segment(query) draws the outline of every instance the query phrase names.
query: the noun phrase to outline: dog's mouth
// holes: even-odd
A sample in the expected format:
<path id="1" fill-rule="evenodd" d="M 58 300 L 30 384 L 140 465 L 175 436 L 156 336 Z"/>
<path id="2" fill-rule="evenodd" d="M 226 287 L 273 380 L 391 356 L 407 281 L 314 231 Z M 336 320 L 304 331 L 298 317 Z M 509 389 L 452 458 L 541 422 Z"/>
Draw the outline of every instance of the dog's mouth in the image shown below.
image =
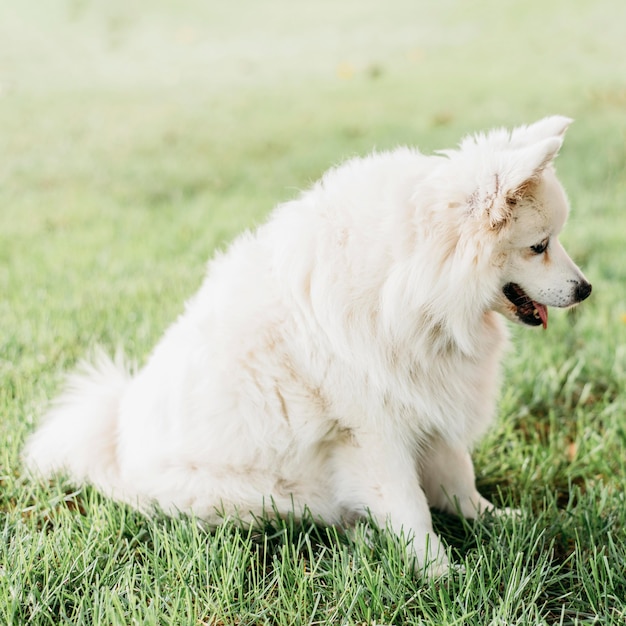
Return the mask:
<path id="1" fill-rule="evenodd" d="M 546 306 L 531 299 L 517 283 L 508 283 L 503 288 L 503 292 L 506 297 L 515 307 L 515 313 L 517 317 L 522 323 L 533 326 L 543 325 L 543 329 L 547 328 L 548 320 L 548 310 Z"/>

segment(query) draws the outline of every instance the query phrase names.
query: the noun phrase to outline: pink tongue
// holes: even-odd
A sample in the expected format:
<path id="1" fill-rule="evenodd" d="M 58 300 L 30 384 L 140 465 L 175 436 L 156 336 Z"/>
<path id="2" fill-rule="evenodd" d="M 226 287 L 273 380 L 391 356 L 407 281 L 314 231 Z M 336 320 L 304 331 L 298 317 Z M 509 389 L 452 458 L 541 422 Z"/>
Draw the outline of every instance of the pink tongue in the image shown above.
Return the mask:
<path id="1" fill-rule="evenodd" d="M 544 329 L 548 328 L 547 327 L 548 321 L 548 310 L 546 306 L 537 302 L 533 301 L 533 305 L 539 314 Z"/>

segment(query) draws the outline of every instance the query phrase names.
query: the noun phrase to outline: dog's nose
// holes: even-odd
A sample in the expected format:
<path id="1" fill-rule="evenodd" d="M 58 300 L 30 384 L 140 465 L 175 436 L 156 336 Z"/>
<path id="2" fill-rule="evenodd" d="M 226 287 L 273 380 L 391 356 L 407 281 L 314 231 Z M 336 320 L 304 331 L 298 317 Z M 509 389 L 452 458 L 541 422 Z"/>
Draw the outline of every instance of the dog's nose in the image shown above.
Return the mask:
<path id="1" fill-rule="evenodd" d="M 575 294 L 578 302 L 582 301 L 586 299 L 590 294 L 592 290 L 592 285 L 586 281 L 582 281 L 577 285 Z"/>

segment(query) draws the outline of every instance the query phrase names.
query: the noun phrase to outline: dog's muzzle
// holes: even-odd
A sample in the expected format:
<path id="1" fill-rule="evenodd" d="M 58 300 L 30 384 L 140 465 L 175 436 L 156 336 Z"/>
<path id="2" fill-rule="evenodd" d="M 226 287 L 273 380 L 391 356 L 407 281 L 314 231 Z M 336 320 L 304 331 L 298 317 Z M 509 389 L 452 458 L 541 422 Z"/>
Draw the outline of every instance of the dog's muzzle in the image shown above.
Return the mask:
<path id="1" fill-rule="evenodd" d="M 547 328 L 548 318 L 548 309 L 546 305 L 533 300 L 527 295 L 520 285 L 513 283 L 508 283 L 502 288 L 503 293 L 509 301 L 514 307 L 515 314 L 519 321 L 527 325 L 536 326 L 543 325 L 544 329 Z M 580 280 L 576 285 L 572 293 L 572 300 L 569 305 L 575 304 L 583 301 L 591 294 L 592 288 L 591 284 L 584 280 Z"/>

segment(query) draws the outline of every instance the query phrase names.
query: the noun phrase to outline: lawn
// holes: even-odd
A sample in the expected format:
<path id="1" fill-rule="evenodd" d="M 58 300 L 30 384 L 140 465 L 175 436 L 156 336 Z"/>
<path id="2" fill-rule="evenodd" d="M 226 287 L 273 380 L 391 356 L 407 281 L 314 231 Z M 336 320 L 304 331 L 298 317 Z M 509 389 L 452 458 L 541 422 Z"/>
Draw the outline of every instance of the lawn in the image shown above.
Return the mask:
<path id="1" fill-rule="evenodd" d="M 626 624 L 626 41 L 626 3 L 617 0 L 428 2 L 424 0 L 271 2 L 121 2 L 26 0 L 0 6 L 0 495 L 0 622 L 7 624 L 237 624 Z M 344 157 L 410 142 L 428 150 L 453 146 L 463 134 L 494 126 L 530 122 L 552 112 L 575 117 L 556 167 L 571 199 L 572 215 L 561 239 L 595 287 L 591 298 L 575 311 L 551 311 L 548 331 L 512 328 L 513 346 L 507 358 L 497 424 L 474 453 L 479 489 L 494 501 L 523 509 L 522 516 L 467 522 L 435 512 L 435 524 L 460 568 L 441 581 L 425 581 L 405 569 L 401 541 L 377 532 L 370 541 L 305 522 L 274 525 L 252 532 L 227 525 L 210 534 L 193 519 L 148 519 L 87 489 L 76 490 L 63 478 L 41 486 L 22 476 L 18 452 L 68 370 L 95 344 L 112 351 L 121 344 L 140 363 L 200 284 L 207 258 L 242 230 L 259 223 L 277 202 L 291 197 Z"/>

